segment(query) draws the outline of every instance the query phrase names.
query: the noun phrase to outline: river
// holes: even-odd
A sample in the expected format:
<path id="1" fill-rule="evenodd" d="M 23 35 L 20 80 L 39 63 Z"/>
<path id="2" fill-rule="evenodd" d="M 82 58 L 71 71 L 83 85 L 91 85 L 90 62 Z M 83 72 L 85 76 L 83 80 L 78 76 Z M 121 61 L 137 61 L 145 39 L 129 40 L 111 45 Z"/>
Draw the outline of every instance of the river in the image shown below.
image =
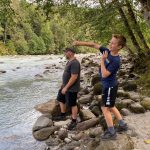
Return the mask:
<path id="1" fill-rule="evenodd" d="M 34 139 L 32 135 L 32 129 L 33 125 L 37 119 L 41 114 L 34 109 L 34 105 L 45 102 L 51 99 L 56 97 L 58 89 L 61 83 L 63 66 L 65 59 L 61 56 L 49 55 L 44 56 L 0 56 L 0 70 L 5 70 L 7 73 L 0 73 L 0 150 L 42 150 L 45 146 L 44 142 L 39 142 Z M 46 66 L 51 66 L 49 70 L 51 71 L 46 74 L 43 74 Z M 41 77 L 36 77 L 37 73 L 43 76 Z M 59 68 L 53 67 L 54 63 Z"/>

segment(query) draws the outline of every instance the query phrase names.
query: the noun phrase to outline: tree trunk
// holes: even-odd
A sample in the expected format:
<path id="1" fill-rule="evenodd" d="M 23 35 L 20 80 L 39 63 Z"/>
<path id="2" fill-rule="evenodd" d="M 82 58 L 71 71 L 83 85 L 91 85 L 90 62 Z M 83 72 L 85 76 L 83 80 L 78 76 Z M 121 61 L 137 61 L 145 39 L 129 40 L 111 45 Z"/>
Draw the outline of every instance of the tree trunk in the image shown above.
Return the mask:
<path id="1" fill-rule="evenodd" d="M 142 7 L 142 11 L 144 18 L 147 22 L 150 27 L 150 0 L 139 0 L 139 2 L 140 2 Z"/>
<path id="2" fill-rule="evenodd" d="M 133 44 L 135 48 L 138 52 L 139 55 L 141 53 L 141 49 L 136 39 L 130 26 L 124 12 L 122 8 L 120 7 L 118 7 L 119 12 L 121 16 L 125 26 L 127 29 L 128 33 L 131 38 Z"/>
<path id="3" fill-rule="evenodd" d="M 137 36 L 138 34 L 140 41 L 141 39 L 141 43 L 143 43 L 144 47 L 148 52 L 149 50 L 149 48 L 146 42 L 142 32 L 138 23 L 135 16 L 129 1 L 127 0 L 126 1 L 127 6 L 128 10 L 128 13 L 132 21 L 134 26 L 135 32 L 137 32 Z"/>
<path id="4" fill-rule="evenodd" d="M 7 21 L 4 22 L 4 26 L 3 39 L 3 43 L 6 44 L 7 36 Z"/>

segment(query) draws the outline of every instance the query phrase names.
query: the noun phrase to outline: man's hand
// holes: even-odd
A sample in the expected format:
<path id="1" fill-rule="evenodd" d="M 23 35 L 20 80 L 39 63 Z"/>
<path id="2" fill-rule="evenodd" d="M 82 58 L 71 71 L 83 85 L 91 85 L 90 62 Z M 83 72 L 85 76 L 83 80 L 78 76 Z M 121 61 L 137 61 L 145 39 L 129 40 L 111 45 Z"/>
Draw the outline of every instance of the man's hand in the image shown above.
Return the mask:
<path id="1" fill-rule="evenodd" d="M 65 87 L 64 87 L 61 92 L 61 93 L 65 95 L 68 89 Z"/>

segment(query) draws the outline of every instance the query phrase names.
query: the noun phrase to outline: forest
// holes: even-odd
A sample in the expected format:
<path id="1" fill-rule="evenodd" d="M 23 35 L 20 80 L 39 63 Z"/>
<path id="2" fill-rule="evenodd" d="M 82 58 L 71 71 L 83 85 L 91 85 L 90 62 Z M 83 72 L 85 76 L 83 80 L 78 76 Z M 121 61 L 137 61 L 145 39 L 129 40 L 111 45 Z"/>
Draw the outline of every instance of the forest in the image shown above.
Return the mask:
<path id="1" fill-rule="evenodd" d="M 0 0 L 0 55 L 34 55 L 57 54 L 61 54 L 64 48 L 71 45 L 71 44 L 74 39 L 77 40 L 92 41 L 106 45 L 110 39 L 113 33 L 122 34 L 127 38 L 127 45 L 124 49 L 129 52 L 130 56 L 134 58 L 135 67 L 138 72 L 145 74 L 142 80 L 148 84 L 148 87 L 150 87 L 150 67 L 149 63 L 150 57 L 150 1 L 148 0 Z M 83 48 L 83 47 L 76 50 L 82 53 L 93 52 L 93 49 Z"/>

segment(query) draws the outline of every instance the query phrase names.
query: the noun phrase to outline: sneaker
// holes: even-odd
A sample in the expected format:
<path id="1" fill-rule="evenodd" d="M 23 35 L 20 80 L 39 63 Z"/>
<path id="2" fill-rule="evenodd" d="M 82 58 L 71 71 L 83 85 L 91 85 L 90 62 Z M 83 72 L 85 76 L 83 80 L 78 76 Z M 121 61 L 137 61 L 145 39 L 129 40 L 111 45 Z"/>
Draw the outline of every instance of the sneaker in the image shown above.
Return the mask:
<path id="1" fill-rule="evenodd" d="M 114 134 L 113 134 L 107 130 L 104 132 L 105 133 L 101 135 L 101 139 L 104 140 L 116 140 L 117 135 L 115 131 Z"/>
<path id="2" fill-rule="evenodd" d="M 68 130 L 74 130 L 76 128 L 77 122 L 71 121 L 71 122 L 68 126 Z"/>
<path id="3" fill-rule="evenodd" d="M 66 116 L 64 115 L 65 116 L 61 115 L 59 116 L 53 117 L 52 120 L 57 121 L 65 121 L 66 120 Z"/>
<path id="4" fill-rule="evenodd" d="M 120 133 L 124 132 L 128 130 L 128 128 L 127 124 L 125 124 L 122 126 L 119 125 L 116 129 L 116 132 Z"/>

